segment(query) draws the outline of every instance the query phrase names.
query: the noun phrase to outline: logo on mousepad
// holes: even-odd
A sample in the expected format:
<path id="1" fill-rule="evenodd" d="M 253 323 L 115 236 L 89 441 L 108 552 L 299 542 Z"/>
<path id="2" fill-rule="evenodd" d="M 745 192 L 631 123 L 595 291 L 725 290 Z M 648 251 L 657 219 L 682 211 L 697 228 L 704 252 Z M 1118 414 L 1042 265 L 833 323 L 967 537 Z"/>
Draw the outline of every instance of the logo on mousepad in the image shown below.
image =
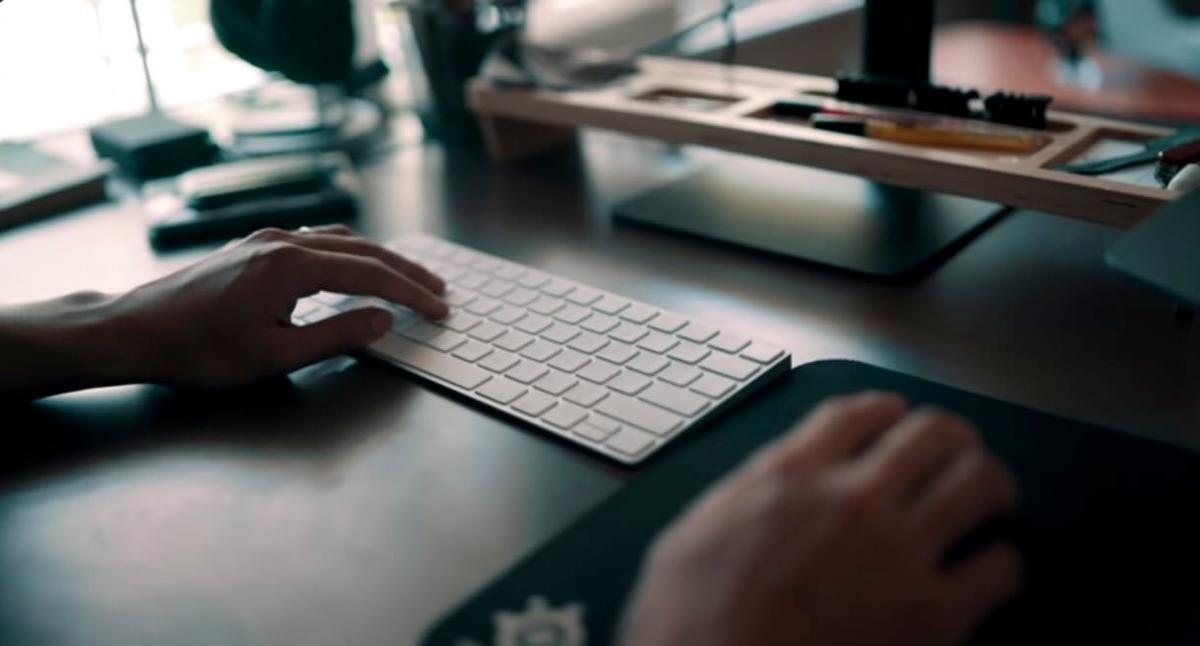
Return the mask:
<path id="1" fill-rule="evenodd" d="M 528 599 L 525 609 L 517 612 L 500 611 L 493 614 L 492 621 L 495 633 L 490 646 L 586 646 L 586 630 L 584 626 L 584 606 L 579 603 L 571 603 L 555 609 L 542 597 L 535 596 Z M 487 646 L 487 644 L 470 639 L 459 639 L 454 646 Z"/>

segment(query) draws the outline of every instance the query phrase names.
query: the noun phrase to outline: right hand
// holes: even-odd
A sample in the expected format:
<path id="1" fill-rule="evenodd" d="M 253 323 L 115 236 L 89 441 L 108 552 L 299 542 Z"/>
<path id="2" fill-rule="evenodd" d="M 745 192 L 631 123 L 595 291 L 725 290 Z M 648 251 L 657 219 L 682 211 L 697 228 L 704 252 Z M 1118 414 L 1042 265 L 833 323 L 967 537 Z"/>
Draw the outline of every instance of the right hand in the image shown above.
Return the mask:
<path id="1" fill-rule="evenodd" d="M 967 421 L 938 410 L 909 411 L 906 402 L 894 395 L 873 393 L 830 401 L 819 408 L 796 431 L 760 453 L 704 497 L 658 540 L 645 565 L 639 589 L 625 619 L 626 646 L 772 646 L 951 645 L 963 642 L 990 611 L 1017 592 L 1021 575 L 1020 560 L 1012 545 L 994 544 L 947 568 L 945 552 L 979 523 L 1014 508 L 1017 493 L 1013 478 L 987 450 Z"/>

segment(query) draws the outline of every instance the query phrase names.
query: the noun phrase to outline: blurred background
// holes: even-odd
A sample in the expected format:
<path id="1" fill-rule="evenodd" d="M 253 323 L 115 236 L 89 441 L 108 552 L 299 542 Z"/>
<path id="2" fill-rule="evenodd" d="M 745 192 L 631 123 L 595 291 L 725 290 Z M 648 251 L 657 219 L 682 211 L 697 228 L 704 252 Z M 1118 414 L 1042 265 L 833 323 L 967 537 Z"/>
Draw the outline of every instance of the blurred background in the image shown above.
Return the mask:
<path id="1" fill-rule="evenodd" d="M 1190 77 L 1200 76 L 1200 24 L 1192 21 L 1200 10 L 1200 0 L 943 0 L 938 6 L 940 25 L 934 76 L 941 81 L 1028 90 L 1055 90 L 1066 107 L 1166 121 L 1187 120 L 1197 111 L 1192 106 L 1164 105 L 1163 93 L 1188 93 Z M 150 103 L 129 0 L 6 0 L 0 7 L 0 140 L 27 139 L 146 111 Z M 209 17 L 209 0 L 136 0 L 145 44 L 146 61 L 162 108 L 179 107 L 259 86 L 271 76 L 231 55 L 216 41 Z M 827 74 L 854 65 L 857 54 L 854 0 L 761 0 L 738 12 L 739 37 L 747 41 L 738 53 L 740 62 Z M 373 40 L 391 69 L 404 69 L 409 12 L 402 7 L 413 3 L 365 1 L 359 9 L 374 14 L 373 33 L 357 35 L 362 40 Z M 694 56 L 716 55 L 726 36 L 718 26 L 689 38 L 681 48 Z M 412 100 L 411 83 L 395 74 L 385 85 L 391 99 L 401 107 Z M 678 2 L 680 14 L 704 14 L 720 1 L 691 0 Z M 1102 90 L 1117 96 L 1086 100 Z M 583 0 L 559 3 L 582 7 Z"/>

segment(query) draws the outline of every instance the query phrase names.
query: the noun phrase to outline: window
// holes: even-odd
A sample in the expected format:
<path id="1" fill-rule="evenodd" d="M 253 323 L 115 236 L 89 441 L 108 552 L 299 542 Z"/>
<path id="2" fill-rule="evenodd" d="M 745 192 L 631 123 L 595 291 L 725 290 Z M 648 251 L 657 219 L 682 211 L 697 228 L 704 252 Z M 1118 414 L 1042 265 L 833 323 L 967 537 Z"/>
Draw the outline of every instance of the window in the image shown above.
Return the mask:
<path id="1" fill-rule="evenodd" d="M 29 138 L 55 131 L 83 126 L 113 117 L 141 113 L 150 106 L 129 0 L 4 0 L 0 2 L 0 140 Z M 199 101 L 256 85 L 264 78 L 263 73 L 227 54 L 216 40 L 208 21 L 209 0 L 136 0 L 151 73 L 160 106 L 169 107 Z"/>

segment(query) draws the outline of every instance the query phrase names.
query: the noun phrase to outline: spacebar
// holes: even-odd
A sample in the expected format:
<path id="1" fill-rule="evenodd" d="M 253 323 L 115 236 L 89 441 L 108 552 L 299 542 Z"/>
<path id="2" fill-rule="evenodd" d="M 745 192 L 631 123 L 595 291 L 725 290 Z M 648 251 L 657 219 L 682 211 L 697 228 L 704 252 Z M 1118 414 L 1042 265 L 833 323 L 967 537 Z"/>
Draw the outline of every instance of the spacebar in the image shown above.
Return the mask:
<path id="1" fill-rule="evenodd" d="M 387 335 L 371 346 L 372 350 L 400 364 L 442 379 L 461 388 L 472 390 L 489 380 L 491 375 L 484 370 L 451 356 L 394 335 Z"/>

